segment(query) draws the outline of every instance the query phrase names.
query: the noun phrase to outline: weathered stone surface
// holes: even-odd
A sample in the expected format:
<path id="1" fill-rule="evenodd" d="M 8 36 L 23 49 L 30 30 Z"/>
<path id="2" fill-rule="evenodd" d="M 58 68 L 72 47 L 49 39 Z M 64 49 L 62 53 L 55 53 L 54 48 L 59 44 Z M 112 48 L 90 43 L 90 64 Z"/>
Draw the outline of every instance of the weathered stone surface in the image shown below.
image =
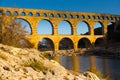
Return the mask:
<path id="1" fill-rule="evenodd" d="M 89 78 L 89 80 L 94 80 L 91 78 L 87 77 L 82 74 L 75 75 L 71 73 L 71 72 L 67 70 L 63 67 L 57 62 L 53 60 L 49 60 L 45 58 L 45 57 L 41 55 L 39 51 L 32 49 L 24 49 L 16 48 L 8 46 L 7 46 L 0 44 L 0 80 L 85 80 Z M 41 64 L 42 65 L 48 69 L 42 69 L 41 67 L 41 70 L 37 70 L 33 67 L 37 67 L 37 65 L 29 64 L 32 62 L 40 62 Z"/>

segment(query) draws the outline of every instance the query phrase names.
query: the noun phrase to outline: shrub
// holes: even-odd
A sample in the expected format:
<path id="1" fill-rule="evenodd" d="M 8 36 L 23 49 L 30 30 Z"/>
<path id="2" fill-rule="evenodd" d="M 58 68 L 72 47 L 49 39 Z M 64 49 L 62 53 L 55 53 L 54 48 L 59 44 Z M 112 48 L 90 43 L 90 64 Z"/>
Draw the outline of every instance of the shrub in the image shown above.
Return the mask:
<path id="1" fill-rule="evenodd" d="M 49 69 L 43 65 L 44 64 L 39 61 L 35 61 L 37 60 L 33 61 L 26 62 L 22 65 L 25 67 L 30 67 L 37 71 L 47 71 Z"/>

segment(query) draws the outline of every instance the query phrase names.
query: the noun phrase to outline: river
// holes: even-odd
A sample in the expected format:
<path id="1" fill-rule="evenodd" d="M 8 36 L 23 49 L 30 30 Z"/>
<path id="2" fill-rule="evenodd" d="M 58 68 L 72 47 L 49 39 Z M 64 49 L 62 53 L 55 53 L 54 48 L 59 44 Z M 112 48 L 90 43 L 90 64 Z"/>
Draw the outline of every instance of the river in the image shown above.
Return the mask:
<path id="1" fill-rule="evenodd" d="M 59 63 L 67 69 L 81 72 L 92 71 L 96 73 L 99 77 L 110 77 L 111 80 L 119 80 L 120 78 L 120 59 L 104 57 L 96 56 L 61 56 L 55 59 L 60 62 Z"/>

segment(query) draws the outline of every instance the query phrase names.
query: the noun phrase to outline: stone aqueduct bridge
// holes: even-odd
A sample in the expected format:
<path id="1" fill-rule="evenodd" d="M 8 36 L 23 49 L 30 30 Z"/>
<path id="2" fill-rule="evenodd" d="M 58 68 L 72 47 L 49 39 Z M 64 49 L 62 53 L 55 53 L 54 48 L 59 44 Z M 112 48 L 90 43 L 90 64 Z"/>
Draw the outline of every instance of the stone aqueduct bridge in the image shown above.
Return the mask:
<path id="1" fill-rule="evenodd" d="M 82 39 L 87 45 L 89 41 L 89 43 L 93 44 L 98 43 L 95 41 L 99 41 L 103 39 L 107 32 L 108 23 L 111 22 L 115 22 L 120 20 L 120 15 L 103 14 L 95 13 L 76 12 L 63 11 L 47 10 L 32 9 L 14 8 L 0 7 L 0 10 L 2 10 L 2 13 L 0 13 L 0 14 L 5 13 L 4 17 L 6 18 L 6 22 L 10 22 L 11 20 L 10 16 L 12 15 L 12 17 L 15 16 L 18 18 L 26 20 L 30 25 L 31 27 L 31 33 L 30 35 L 26 35 L 30 38 L 30 41 L 34 44 L 35 44 L 34 48 L 38 48 L 38 44 L 40 40 L 40 39 L 45 38 L 51 41 L 52 42 L 52 46 L 54 50 L 59 50 L 60 45 L 60 41 L 63 39 L 67 39 L 67 40 L 72 42 L 68 43 L 74 46 L 70 47 L 76 50 L 79 48 L 79 43 Z M 43 35 L 37 34 L 37 28 L 38 22 L 41 20 L 45 20 L 49 21 L 52 25 L 52 29 L 53 33 L 48 35 Z M 70 23 L 71 25 L 71 35 L 64 34 L 62 35 L 58 34 L 58 23 L 59 25 L 60 21 L 64 21 L 64 20 Z M 76 30 L 78 22 L 79 22 L 82 21 L 86 22 L 89 26 L 89 35 L 78 35 Z M 100 22 L 102 25 L 102 35 L 94 35 L 94 23 L 96 22 Z M 10 14 L 7 14 L 8 13 Z"/>

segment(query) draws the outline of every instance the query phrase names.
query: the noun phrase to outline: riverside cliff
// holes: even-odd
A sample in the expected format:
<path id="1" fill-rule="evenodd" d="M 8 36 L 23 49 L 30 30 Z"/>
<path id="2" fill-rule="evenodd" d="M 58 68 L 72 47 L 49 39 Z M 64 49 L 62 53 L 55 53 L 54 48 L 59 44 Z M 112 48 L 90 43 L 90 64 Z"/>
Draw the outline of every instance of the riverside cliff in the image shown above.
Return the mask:
<path id="1" fill-rule="evenodd" d="M 91 80 L 96 79 L 94 80 L 99 80 L 96 75 L 90 72 L 82 73 L 74 73 L 67 70 L 58 63 L 57 62 L 53 60 L 49 60 L 42 55 L 41 56 L 40 52 L 34 49 L 25 49 L 17 48 L 9 46 L 7 46 L 0 44 L 0 80 L 89 80 L 87 79 Z M 88 76 L 89 74 L 89 78 Z"/>

